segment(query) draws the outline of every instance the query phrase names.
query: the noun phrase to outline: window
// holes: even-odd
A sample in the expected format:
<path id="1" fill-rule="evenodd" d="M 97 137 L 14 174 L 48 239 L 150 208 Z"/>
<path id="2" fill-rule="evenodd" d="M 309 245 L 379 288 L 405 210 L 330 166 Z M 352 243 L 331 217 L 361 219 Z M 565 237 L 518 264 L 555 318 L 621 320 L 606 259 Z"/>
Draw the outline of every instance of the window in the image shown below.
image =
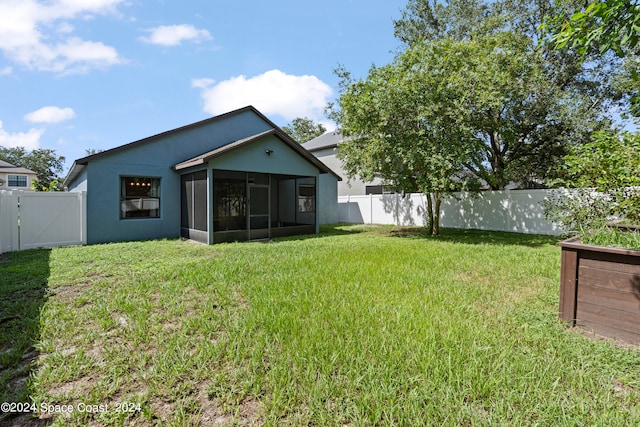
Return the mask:
<path id="1" fill-rule="evenodd" d="M 308 213 L 315 212 L 315 185 L 300 184 L 298 188 L 298 213 Z"/>
<path id="2" fill-rule="evenodd" d="M 21 175 L 8 175 L 8 186 L 11 187 L 27 187 L 27 176 Z"/>
<path id="3" fill-rule="evenodd" d="M 121 177 L 121 199 L 120 216 L 122 219 L 137 218 L 160 218 L 160 178 L 132 177 Z"/>
<path id="4" fill-rule="evenodd" d="M 365 194 L 367 195 L 374 194 L 390 194 L 395 192 L 393 186 L 387 185 L 367 185 L 365 190 Z"/>

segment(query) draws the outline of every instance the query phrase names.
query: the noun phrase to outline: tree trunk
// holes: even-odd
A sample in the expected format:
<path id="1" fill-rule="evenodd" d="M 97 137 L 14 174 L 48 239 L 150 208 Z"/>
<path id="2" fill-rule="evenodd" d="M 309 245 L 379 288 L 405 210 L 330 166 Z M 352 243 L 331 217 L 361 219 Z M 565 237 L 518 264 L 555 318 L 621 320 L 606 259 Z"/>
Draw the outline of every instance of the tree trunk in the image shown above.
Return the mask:
<path id="1" fill-rule="evenodd" d="M 433 225 L 431 233 L 434 236 L 440 235 L 439 234 L 440 223 L 439 225 L 440 218 L 440 208 L 442 200 L 442 194 L 439 192 L 434 193 L 435 199 L 435 207 L 433 213 Z"/>
<path id="2" fill-rule="evenodd" d="M 431 193 L 424 193 L 427 197 L 427 222 L 426 226 L 428 234 L 431 235 L 433 234 L 434 224 L 433 206 L 433 202 L 431 197 Z"/>

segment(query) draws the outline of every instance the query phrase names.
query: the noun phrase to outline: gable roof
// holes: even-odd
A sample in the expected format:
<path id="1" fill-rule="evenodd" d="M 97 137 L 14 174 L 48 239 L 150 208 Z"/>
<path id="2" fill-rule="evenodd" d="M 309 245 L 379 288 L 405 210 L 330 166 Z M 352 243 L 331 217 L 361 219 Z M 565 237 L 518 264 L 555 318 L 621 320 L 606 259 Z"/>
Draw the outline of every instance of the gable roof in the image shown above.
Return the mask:
<path id="1" fill-rule="evenodd" d="M 75 160 L 63 182 L 64 187 L 71 182 L 79 175 L 89 162 L 94 161 L 118 152 L 127 150 L 136 146 L 154 142 L 160 139 L 186 130 L 208 125 L 248 111 L 251 111 L 264 121 L 277 132 L 279 137 L 314 164 L 321 170 L 332 174 L 340 180 L 342 179 L 309 153 L 290 137 L 285 133 L 272 121 L 254 107 L 250 105 L 245 107 L 212 117 L 190 124 L 151 136 L 85 157 Z M 251 139 L 256 137 L 254 136 L 245 139 Z M 233 145 L 240 141 L 236 141 Z M 321 168 L 318 163 L 323 166 Z"/>
<path id="2" fill-rule="evenodd" d="M 151 136 L 88 156 L 75 160 L 64 180 L 65 186 L 76 178 L 88 163 L 118 152 L 127 150 L 133 147 L 153 142 L 164 137 L 191 129 L 203 126 L 249 111 L 254 113 L 272 127 L 278 127 L 274 123 L 260 112 L 253 106 L 250 105 L 245 107 L 212 117 L 190 124 Z"/>
<path id="3" fill-rule="evenodd" d="M 336 147 L 346 139 L 337 131 L 332 131 L 319 136 L 308 141 L 302 144 L 304 148 L 311 152 L 313 152 Z"/>
<path id="4" fill-rule="evenodd" d="M 0 159 L 0 172 L 5 173 L 11 173 L 32 174 L 37 175 L 37 172 L 34 171 L 26 168 L 18 167 L 5 161 Z"/>
<path id="5" fill-rule="evenodd" d="M 176 171 L 199 165 L 205 164 L 210 160 L 235 150 L 267 136 L 272 135 L 277 137 L 300 155 L 319 169 L 323 173 L 330 173 L 341 182 L 342 178 L 321 162 L 307 150 L 294 140 L 286 133 L 276 126 L 275 128 L 252 136 L 235 141 L 198 156 L 175 165 L 174 168 Z"/>

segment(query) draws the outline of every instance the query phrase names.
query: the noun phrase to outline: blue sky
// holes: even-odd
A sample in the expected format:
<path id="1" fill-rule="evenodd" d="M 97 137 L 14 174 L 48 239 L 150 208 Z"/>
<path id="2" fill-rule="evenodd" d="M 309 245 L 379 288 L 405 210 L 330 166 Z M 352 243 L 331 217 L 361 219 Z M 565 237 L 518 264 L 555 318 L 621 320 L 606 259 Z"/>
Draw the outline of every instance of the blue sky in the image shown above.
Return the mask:
<path id="1" fill-rule="evenodd" d="M 253 0 L 142 1 L 136 0 L 0 0 L 0 145 L 5 147 L 50 148 L 67 158 L 67 169 L 75 159 L 85 156 L 85 149 L 108 149 L 247 105 L 252 104 L 279 125 L 286 125 L 295 117 L 308 117 L 324 123 L 323 107 L 338 95 L 337 78 L 332 71 L 341 63 L 356 77 L 364 77 L 372 64 L 387 64 L 400 44 L 393 36 L 393 19 L 399 18 L 407 0 L 326 0 L 315 2 L 280 0 L 263 1 Z"/>

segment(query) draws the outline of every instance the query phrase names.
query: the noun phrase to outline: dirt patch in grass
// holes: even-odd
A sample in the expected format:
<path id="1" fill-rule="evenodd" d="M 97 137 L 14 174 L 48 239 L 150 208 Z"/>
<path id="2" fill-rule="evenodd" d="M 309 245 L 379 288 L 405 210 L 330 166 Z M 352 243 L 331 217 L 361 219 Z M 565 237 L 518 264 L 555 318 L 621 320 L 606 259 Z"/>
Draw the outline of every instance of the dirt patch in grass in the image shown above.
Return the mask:
<path id="1" fill-rule="evenodd" d="M 62 301 L 67 302 L 73 301 L 92 286 L 88 283 L 73 283 L 75 284 L 65 285 L 53 288 L 50 289 L 50 296 L 54 296 Z"/>
<path id="2" fill-rule="evenodd" d="M 0 414 L 0 425 L 8 427 L 41 427 L 46 426 L 50 424 L 54 421 L 53 418 L 49 418 L 45 419 L 41 418 L 36 418 L 31 414 Z"/>
<path id="3" fill-rule="evenodd" d="M 91 390 L 99 379 L 93 375 L 87 376 L 75 380 L 62 383 L 50 387 L 48 391 L 51 396 L 62 397 L 72 397 L 89 395 Z"/>
<path id="4" fill-rule="evenodd" d="M 425 232 L 426 228 L 424 227 L 404 227 L 396 229 L 392 229 L 388 231 L 387 235 L 391 237 L 409 237 L 426 236 Z"/>

